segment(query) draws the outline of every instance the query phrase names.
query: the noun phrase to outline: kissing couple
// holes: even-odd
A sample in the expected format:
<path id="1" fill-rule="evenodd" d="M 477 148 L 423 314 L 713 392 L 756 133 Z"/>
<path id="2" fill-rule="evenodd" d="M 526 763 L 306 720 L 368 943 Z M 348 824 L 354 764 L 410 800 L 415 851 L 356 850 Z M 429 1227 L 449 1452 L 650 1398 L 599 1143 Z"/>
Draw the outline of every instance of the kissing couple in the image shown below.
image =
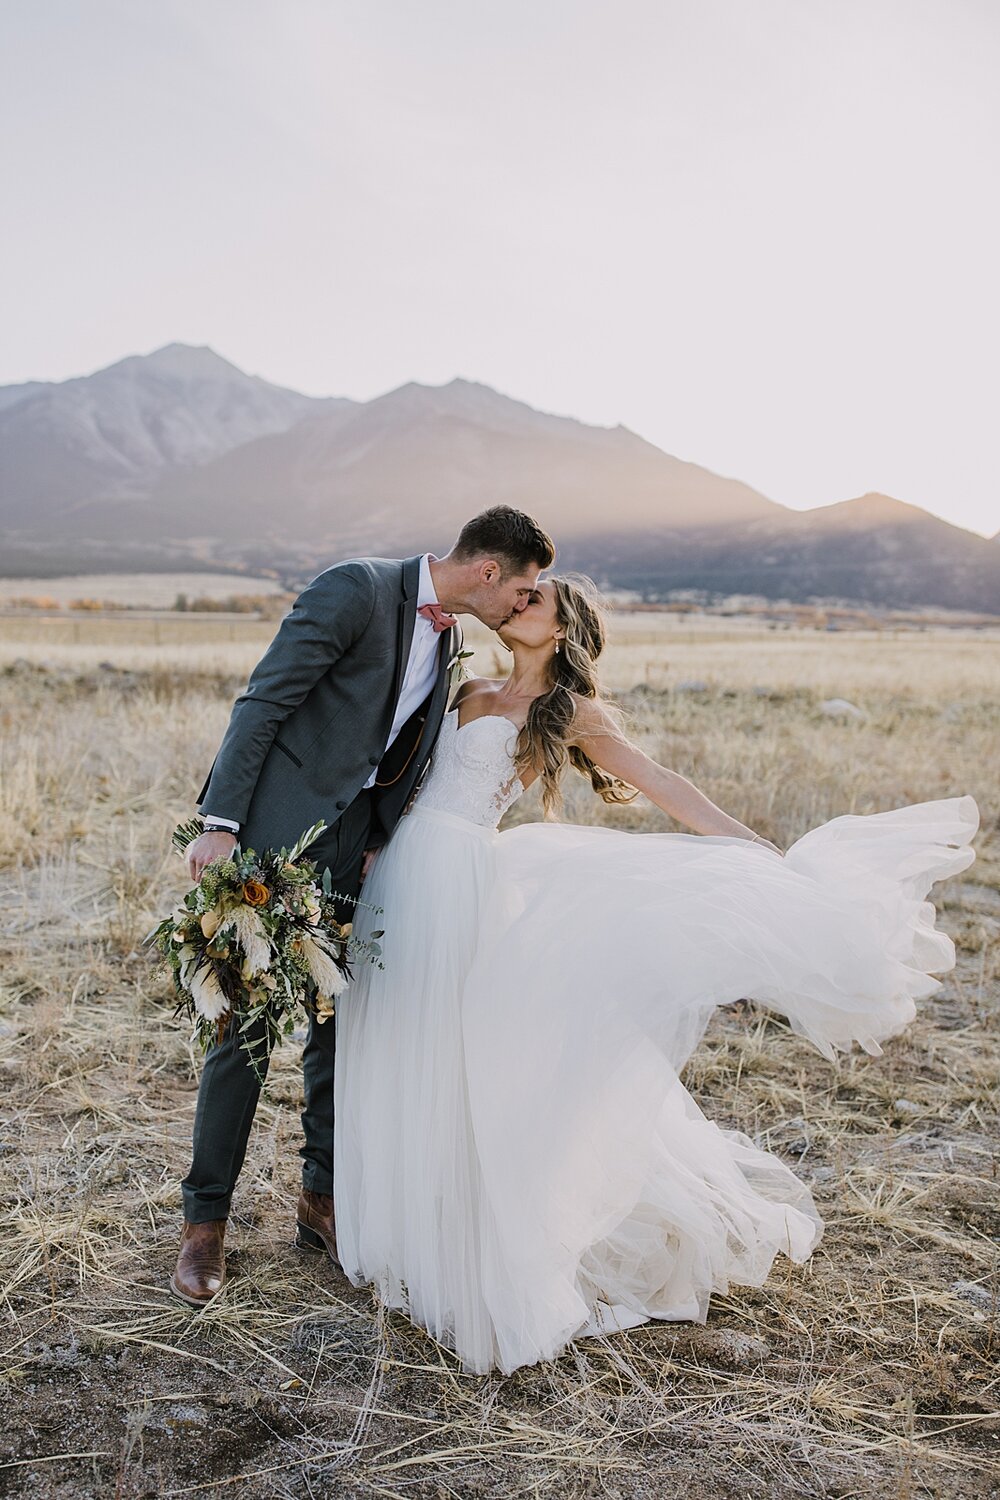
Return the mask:
<path id="1" fill-rule="evenodd" d="M 456 1354 L 467 1371 L 511 1370 L 554 1356 L 574 1339 L 659 1319 L 705 1321 L 712 1292 L 763 1284 L 778 1251 L 801 1263 L 818 1243 L 823 1226 L 807 1186 L 776 1156 L 704 1116 L 678 1078 L 716 1008 L 748 996 L 780 1013 L 827 1057 L 858 1044 L 872 1054 L 906 1027 L 956 957 L 926 898 L 932 884 L 968 867 L 979 814 L 972 796 L 949 797 L 865 816 L 843 815 L 806 833 L 784 852 L 633 744 L 596 676 L 606 630 L 600 599 L 588 581 L 553 574 L 554 544 L 530 516 L 501 505 L 470 519 L 445 557 L 345 560 L 319 575 L 299 596 L 239 698 L 199 801 L 206 829 L 187 849 L 192 879 L 239 843 L 260 850 L 290 845 L 318 820 L 328 825 L 307 852 L 343 896 L 364 895 L 353 919 L 358 938 L 382 927 L 382 967 L 364 964 L 337 1003 L 336 1024 L 312 1022 L 304 1050 L 303 1168 L 296 1243 L 325 1254 Z M 172 1291 L 201 1307 L 225 1286 L 224 1233 L 260 1090 L 235 1022 L 207 1055 L 197 1100 L 192 1166 L 182 1186 L 185 1222 Z M 641 833 L 558 822 L 560 780 L 571 768 L 612 806 L 642 794 L 688 832 Z M 475 615 L 511 653 L 508 677 L 465 679 L 447 700 L 462 663 L 461 614 Z M 545 819 L 498 832 L 500 819 L 537 780 Z"/>

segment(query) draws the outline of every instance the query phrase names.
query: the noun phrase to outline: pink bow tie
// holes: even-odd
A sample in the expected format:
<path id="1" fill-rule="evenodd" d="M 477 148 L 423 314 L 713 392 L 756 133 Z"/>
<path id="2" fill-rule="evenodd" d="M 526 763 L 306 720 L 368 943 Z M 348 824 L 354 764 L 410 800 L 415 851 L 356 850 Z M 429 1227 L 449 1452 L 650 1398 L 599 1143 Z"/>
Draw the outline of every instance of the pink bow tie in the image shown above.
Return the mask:
<path id="1" fill-rule="evenodd" d="M 432 622 L 435 633 L 439 633 L 451 628 L 457 624 L 457 616 L 449 613 L 438 603 L 424 605 L 419 607 L 417 613 L 424 618 Z"/>

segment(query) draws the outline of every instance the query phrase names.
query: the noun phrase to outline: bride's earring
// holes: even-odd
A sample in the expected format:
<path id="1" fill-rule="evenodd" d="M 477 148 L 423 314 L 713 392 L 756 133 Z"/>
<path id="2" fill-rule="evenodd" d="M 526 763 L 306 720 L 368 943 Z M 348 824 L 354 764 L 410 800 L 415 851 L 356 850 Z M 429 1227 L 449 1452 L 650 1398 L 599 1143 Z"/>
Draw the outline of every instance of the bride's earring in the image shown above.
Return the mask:
<path id="1" fill-rule="evenodd" d="M 555 654 L 559 656 L 561 648 L 559 639 L 556 639 L 555 650 Z"/>

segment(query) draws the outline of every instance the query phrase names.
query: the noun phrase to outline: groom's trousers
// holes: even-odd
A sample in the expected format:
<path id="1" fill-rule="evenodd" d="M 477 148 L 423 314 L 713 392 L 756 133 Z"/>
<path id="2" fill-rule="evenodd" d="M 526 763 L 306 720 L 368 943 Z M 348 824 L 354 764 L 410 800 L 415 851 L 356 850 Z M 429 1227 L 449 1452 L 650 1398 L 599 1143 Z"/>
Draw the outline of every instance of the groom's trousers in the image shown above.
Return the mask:
<path id="1" fill-rule="evenodd" d="M 196 1108 L 191 1171 L 181 1184 L 185 1220 L 195 1223 L 227 1218 L 234 1186 L 243 1165 L 261 1086 L 245 1051 L 235 1022 L 231 1022 L 221 1042 L 206 1053 Z M 321 1024 L 311 1020 L 303 1054 L 304 1109 L 301 1116 L 304 1140 L 300 1153 L 303 1159 L 303 1187 L 320 1194 L 333 1195 L 335 1022 L 332 1018 Z M 372 823 L 371 793 L 363 790 L 309 852 L 319 868 L 329 867 L 334 891 L 348 897 L 359 894 L 361 865 Z M 266 1075 L 267 1058 L 262 1049 L 257 1053 L 259 1070 Z M 342 919 L 350 920 L 351 908 L 345 908 Z"/>

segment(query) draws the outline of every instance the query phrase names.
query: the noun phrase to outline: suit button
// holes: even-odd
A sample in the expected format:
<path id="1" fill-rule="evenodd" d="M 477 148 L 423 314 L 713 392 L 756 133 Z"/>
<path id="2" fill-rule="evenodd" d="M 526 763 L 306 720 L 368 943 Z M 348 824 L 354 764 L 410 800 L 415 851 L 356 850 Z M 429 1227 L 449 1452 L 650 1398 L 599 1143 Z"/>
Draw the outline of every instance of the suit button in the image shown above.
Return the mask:
<path id="1" fill-rule="evenodd" d="M 345 809 L 346 805 L 345 801 L 341 800 L 336 802 L 336 810 L 341 811 Z"/>
<path id="2" fill-rule="evenodd" d="M 373 767 L 377 766 L 379 764 L 380 758 L 377 756 L 369 756 L 369 765 Z"/>

